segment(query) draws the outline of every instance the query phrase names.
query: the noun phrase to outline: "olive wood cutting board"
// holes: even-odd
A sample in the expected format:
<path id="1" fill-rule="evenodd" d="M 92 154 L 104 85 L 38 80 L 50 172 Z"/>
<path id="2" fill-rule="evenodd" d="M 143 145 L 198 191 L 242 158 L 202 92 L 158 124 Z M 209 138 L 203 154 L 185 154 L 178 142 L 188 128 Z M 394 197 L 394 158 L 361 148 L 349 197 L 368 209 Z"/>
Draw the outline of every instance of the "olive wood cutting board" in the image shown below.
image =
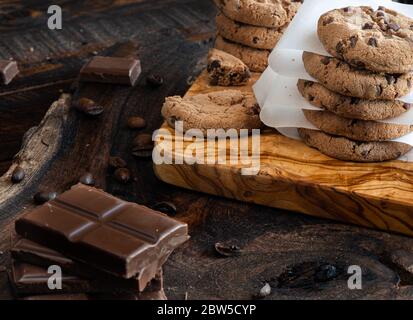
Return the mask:
<path id="1" fill-rule="evenodd" d="M 395 232 L 413 236 L 413 163 L 398 161 L 366 164 L 339 161 L 324 155 L 300 142 L 283 136 L 274 130 L 263 130 L 261 134 L 260 151 L 260 172 L 253 176 L 240 175 L 242 165 L 178 164 L 153 164 L 158 177 L 165 182 L 177 186 L 201 192 L 267 206 L 298 212 L 309 215 L 326 218 L 376 229 Z M 197 79 L 187 93 L 187 96 L 229 88 L 208 86 L 205 70 Z M 252 85 L 258 78 L 260 74 L 254 74 L 249 85 L 241 88 L 241 90 L 252 90 Z M 174 149 L 171 156 L 175 158 L 181 151 Z M 172 134 L 170 143 L 174 143 L 176 138 Z M 163 128 L 172 131 L 165 122 Z M 192 142 L 184 142 L 184 147 Z"/>

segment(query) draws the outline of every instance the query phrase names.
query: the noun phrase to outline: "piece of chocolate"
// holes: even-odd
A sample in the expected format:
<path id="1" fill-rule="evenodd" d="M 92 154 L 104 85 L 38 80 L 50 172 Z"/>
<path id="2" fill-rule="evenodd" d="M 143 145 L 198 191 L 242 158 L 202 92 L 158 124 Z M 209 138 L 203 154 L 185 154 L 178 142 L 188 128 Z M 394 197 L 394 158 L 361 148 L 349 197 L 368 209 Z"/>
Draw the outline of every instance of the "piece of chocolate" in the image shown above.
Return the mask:
<path id="1" fill-rule="evenodd" d="M 19 72 L 18 66 L 16 62 L 15 61 L 7 60 L 0 60 L 0 83 L 6 85 L 10 83 Z"/>
<path id="2" fill-rule="evenodd" d="M 16 260 L 47 268 L 51 265 L 57 265 L 61 267 L 64 272 L 88 279 L 99 279 L 100 284 L 111 290 L 135 290 L 142 291 L 148 286 L 150 286 L 152 291 L 155 290 L 159 290 L 162 285 L 162 277 L 158 275 L 160 272 L 159 270 L 154 280 L 150 280 L 149 284 L 147 283 L 147 279 L 132 278 L 130 279 L 118 278 L 110 274 L 95 269 L 84 263 L 76 262 L 54 250 L 48 248 L 26 239 L 20 239 L 11 250 L 11 256 Z"/>
<path id="3" fill-rule="evenodd" d="M 111 57 L 96 56 L 91 59 L 82 69 L 80 72 L 80 81 L 89 82 L 99 82 L 106 83 L 121 84 L 133 86 L 135 84 L 141 73 L 141 65 L 140 60 L 131 58 Z"/>
<path id="4" fill-rule="evenodd" d="M 188 239 L 188 226 L 161 213 L 140 205 L 123 201 L 95 188 L 79 184 L 55 199 L 35 209 L 16 221 L 15 227 L 18 234 L 26 238 L 54 249 L 76 260 L 90 265 L 100 270 L 128 279 L 137 276 L 150 280 L 165 262 L 172 251 Z"/>
<path id="5" fill-rule="evenodd" d="M 112 297 L 116 295 L 118 297 L 135 297 L 143 295 L 149 298 L 163 294 L 163 277 L 162 270 L 159 270 L 155 277 L 143 292 L 133 289 L 125 289 L 119 285 L 115 278 L 110 283 L 97 278 L 91 279 L 82 278 L 68 273 L 62 272 L 61 279 L 62 289 L 50 289 L 48 285 L 48 281 L 52 274 L 48 273 L 48 267 L 43 267 L 16 260 L 12 260 L 12 269 L 9 273 L 9 279 L 15 294 L 19 296 L 28 295 L 70 294 L 85 293 L 92 293 L 102 297 Z"/>
<path id="6" fill-rule="evenodd" d="M 23 262 L 12 261 L 12 267 L 9 276 L 12 287 L 14 291 L 17 295 L 39 294 L 62 293 L 76 293 L 93 292 L 93 287 L 88 281 L 75 276 L 70 275 L 63 273 L 61 278 L 62 282 L 62 289 L 57 290 L 49 289 L 48 284 L 48 279 L 53 275 L 48 273 L 48 269 Z M 95 291 L 99 293 L 99 290 Z"/>

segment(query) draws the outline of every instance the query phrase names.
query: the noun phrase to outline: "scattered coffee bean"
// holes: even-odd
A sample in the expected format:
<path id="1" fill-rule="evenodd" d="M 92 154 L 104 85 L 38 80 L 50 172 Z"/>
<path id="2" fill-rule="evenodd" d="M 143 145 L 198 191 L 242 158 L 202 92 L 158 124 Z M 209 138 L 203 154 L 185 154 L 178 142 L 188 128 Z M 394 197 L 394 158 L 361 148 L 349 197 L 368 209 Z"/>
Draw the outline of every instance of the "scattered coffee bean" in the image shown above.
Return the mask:
<path id="1" fill-rule="evenodd" d="M 146 126 L 146 122 L 143 118 L 135 116 L 136 117 L 132 117 L 128 118 L 127 124 L 129 128 L 134 129 L 140 129 L 145 127 Z"/>
<path id="2" fill-rule="evenodd" d="M 152 135 L 148 134 L 140 134 L 134 139 L 133 143 L 132 154 L 137 157 L 147 158 L 152 156 L 152 152 L 154 145 L 153 141 L 152 140 Z"/>
<path id="3" fill-rule="evenodd" d="M 23 168 L 19 166 L 17 166 L 14 170 L 11 177 L 11 181 L 14 183 L 18 183 L 22 181 L 25 177 L 25 172 Z"/>
<path id="4" fill-rule="evenodd" d="M 98 104 L 94 101 L 90 99 L 86 98 L 80 98 L 78 101 L 73 104 L 73 107 L 78 110 L 86 114 L 87 115 L 93 116 L 97 116 L 103 113 L 104 109 L 104 107 Z"/>
<path id="5" fill-rule="evenodd" d="M 34 199 L 35 203 L 39 204 L 43 204 L 47 202 L 56 198 L 57 197 L 57 193 L 55 192 L 39 192 L 34 195 Z"/>
<path id="6" fill-rule="evenodd" d="M 147 84 L 152 87 L 159 87 L 163 85 L 164 81 L 163 77 L 159 75 L 153 74 L 151 74 L 147 76 L 146 81 Z"/>
<path id="7" fill-rule="evenodd" d="M 129 169 L 125 168 L 119 168 L 114 172 L 114 176 L 117 181 L 125 184 L 129 182 L 131 178 L 131 177 Z"/>
<path id="8" fill-rule="evenodd" d="M 127 165 L 126 161 L 121 158 L 117 156 L 112 156 L 114 157 L 110 157 L 109 162 L 109 168 L 114 169 L 122 168 L 126 168 L 127 166 Z"/>
<path id="9" fill-rule="evenodd" d="M 335 266 L 330 264 L 327 264 L 320 266 L 316 272 L 315 276 L 315 280 L 319 282 L 324 282 L 329 281 L 337 277 L 337 270 Z"/>
<path id="10" fill-rule="evenodd" d="M 242 251 L 237 245 L 221 243 L 219 242 L 215 244 L 215 249 L 218 254 L 224 257 L 232 257 L 241 255 Z"/>
<path id="11" fill-rule="evenodd" d="M 79 182 L 85 185 L 91 186 L 95 185 L 95 181 L 93 175 L 90 173 L 85 173 L 84 175 L 80 177 Z"/>
<path id="12" fill-rule="evenodd" d="M 257 298 L 263 299 L 264 298 L 270 295 L 272 290 L 270 285 L 267 283 L 265 283 L 265 284 L 260 290 L 256 297 Z"/>
<path id="13" fill-rule="evenodd" d="M 176 207 L 173 203 L 169 202 L 161 202 L 156 204 L 151 208 L 157 211 L 159 211 L 168 215 L 174 216 L 177 212 L 177 208 Z"/>

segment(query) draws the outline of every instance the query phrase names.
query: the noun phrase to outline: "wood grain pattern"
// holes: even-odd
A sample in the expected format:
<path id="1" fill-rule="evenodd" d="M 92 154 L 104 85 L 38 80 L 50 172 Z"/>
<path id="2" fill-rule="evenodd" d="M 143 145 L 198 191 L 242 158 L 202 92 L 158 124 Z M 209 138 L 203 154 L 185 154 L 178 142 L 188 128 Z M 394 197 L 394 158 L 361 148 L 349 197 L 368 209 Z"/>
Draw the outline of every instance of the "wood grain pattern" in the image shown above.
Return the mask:
<path id="1" fill-rule="evenodd" d="M 260 172 L 255 176 L 244 176 L 240 174 L 240 169 L 247 166 L 229 164 L 223 165 L 155 165 L 156 174 L 165 182 L 186 188 L 257 204 L 299 212 L 319 217 L 327 218 L 367 227 L 396 232 L 413 236 L 413 163 L 398 161 L 370 164 L 364 164 L 339 161 L 323 155 L 316 150 L 308 147 L 301 142 L 287 138 L 272 130 L 265 130 L 261 136 Z M 209 86 L 205 71 L 194 84 L 186 95 L 190 95 L 223 89 Z M 178 150 L 174 150 L 173 157 L 181 156 Z M 251 84 L 241 89 L 251 91 Z M 184 148 L 192 143 L 186 141 Z M 232 151 L 228 146 L 227 155 Z"/>

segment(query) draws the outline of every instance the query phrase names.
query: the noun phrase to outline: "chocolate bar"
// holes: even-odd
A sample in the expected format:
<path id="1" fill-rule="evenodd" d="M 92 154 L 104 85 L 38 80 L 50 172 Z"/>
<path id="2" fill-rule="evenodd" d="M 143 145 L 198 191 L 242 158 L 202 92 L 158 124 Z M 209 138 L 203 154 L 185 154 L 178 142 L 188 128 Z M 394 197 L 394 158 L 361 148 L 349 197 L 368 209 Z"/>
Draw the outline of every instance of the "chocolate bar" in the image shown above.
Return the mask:
<path id="1" fill-rule="evenodd" d="M 87 82 L 97 82 L 119 84 L 123 84 L 133 86 L 139 77 L 141 72 L 141 65 L 140 60 L 127 57 L 128 58 L 116 57 L 108 57 L 96 56 L 89 61 L 80 71 L 80 81 Z"/>
<path id="2" fill-rule="evenodd" d="M 123 297 L 127 300 L 132 299 L 126 297 L 146 297 L 145 299 L 151 300 L 154 297 L 160 297 L 163 292 L 163 275 L 160 269 L 156 276 L 147 287 L 144 291 L 140 293 L 136 290 L 131 289 L 127 290 L 118 286 L 116 280 L 109 282 L 102 281 L 99 279 L 87 279 L 72 275 L 63 272 L 61 278 L 62 288 L 54 290 L 48 287 L 48 279 L 53 275 L 48 273 L 47 267 L 42 267 L 24 262 L 13 260 L 11 270 L 9 273 L 10 282 L 16 295 L 33 295 L 65 294 L 94 293 L 100 297 L 110 297 L 119 299 Z"/>
<path id="3" fill-rule="evenodd" d="M 95 188 L 79 184 L 58 197 L 35 209 L 16 221 L 15 227 L 18 234 L 26 238 L 54 249 L 80 262 L 88 264 L 97 269 L 128 279 L 140 275 L 148 280 L 152 279 L 174 249 L 189 239 L 187 224 L 176 221 L 161 213 L 140 205 L 123 201 Z"/>
<path id="4" fill-rule="evenodd" d="M 95 269 L 87 265 L 73 260 L 52 249 L 45 247 L 26 239 L 20 239 L 11 250 L 11 255 L 13 259 L 48 268 L 51 265 L 59 265 L 65 272 L 85 278 L 98 278 L 101 283 L 108 283 L 107 287 L 110 288 L 110 284 L 115 283 L 117 289 L 131 289 L 141 291 L 145 289 L 148 284 L 148 279 L 144 276 L 130 279 L 118 278 L 110 274 Z"/>
<path id="5" fill-rule="evenodd" d="M 16 295 L 39 294 L 46 294 L 55 292 L 68 293 L 76 293 L 91 292 L 95 289 L 89 281 L 81 278 L 63 273 L 61 278 L 62 282 L 62 290 L 51 290 L 48 286 L 48 279 L 53 275 L 48 273 L 47 269 L 45 268 L 22 262 L 12 261 L 12 266 L 11 271 L 9 274 L 10 282 Z M 95 292 L 100 292 L 97 288 Z"/>
<path id="6" fill-rule="evenodd" d="M 0 80 L 1 84 L 5 84 L 6 85 L 10 83 L 19 72 L 19 70 L 16 62 L 15 61 L 7 60 L 0 60 Z"/>

